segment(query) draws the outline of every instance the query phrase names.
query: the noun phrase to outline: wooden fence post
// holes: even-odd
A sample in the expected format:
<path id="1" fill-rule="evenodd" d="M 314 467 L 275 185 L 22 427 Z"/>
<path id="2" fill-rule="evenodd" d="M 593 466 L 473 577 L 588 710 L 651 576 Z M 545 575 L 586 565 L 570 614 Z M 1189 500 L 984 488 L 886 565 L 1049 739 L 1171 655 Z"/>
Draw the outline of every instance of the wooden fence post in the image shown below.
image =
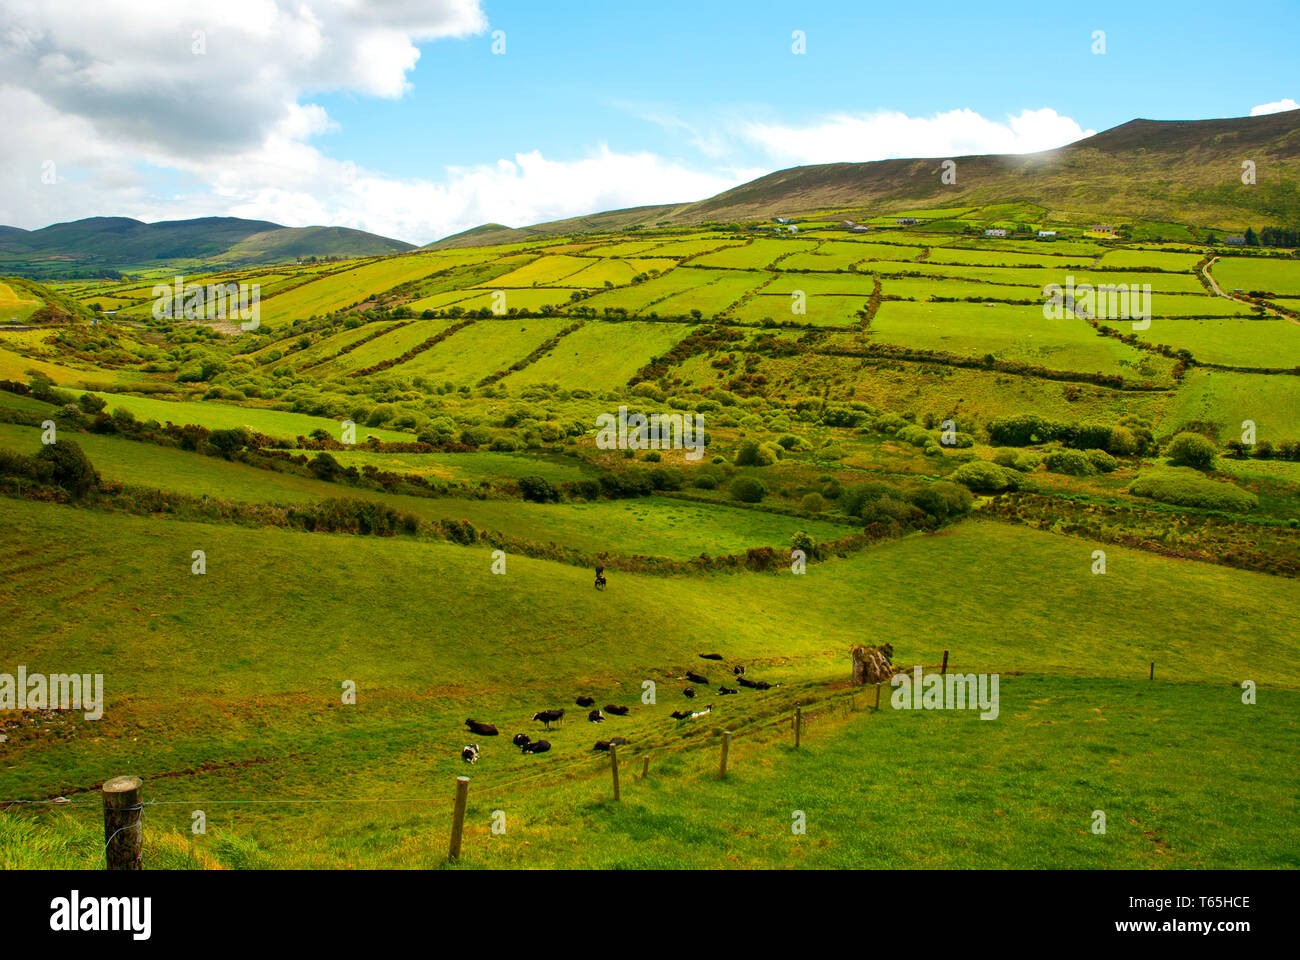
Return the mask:
<path id="1" fill-rule="evenodd" d="M 610 743 L 610 770 L 614 777 L 614 796 L 615 802 L 619 797 L 619 744 Z"/>
<path id="2" fill-rule="evenodd" d="M 795 718 L 795 748 L 799 749 L 801 741 L 801 728 L 802 724 L 801 711 L 801 706 L 796 703 Z"/>
<path id="3" fill-rule="evenodd" d="M 874 710 L 879 711 L 880 697 L 881 683 L 877 681 L 875 695 Z"/>
<path id="4" fill-rule="evenodd" d="M 133 871 L 142 869 L 142 828 L 141 779 L 133 776 L 121 776 L 105 781 L 102 786 L 105 833 L 105 865 L 107 870 L 124 870 Z"/>
<path id="5" fill-rule="evenodd" d="M 945 675 L 947 666 L 948 665 L 949 651 L 945 649 L 943 653 L 943 657 L 941 669 L 941 675 Z"/>
<path id="6" fill-rule="evenodd" d="M 649 759 L 648 754 L 643 757 L 643 765 L 641 777 L 644 779 L 648 776 L 648 761 Z"/>
<path id="7" fill-rule="evenodd" d="M 450 841 L 449 860 L 454 861 L 458 860 L 460 856 L 462 843 L 464 820 L 466 809 L 469 778 L 465 776 L 458 776 L 453 815 L 453 823 Z"/>
<path id="8" fill-rule="evenodd" d="M 731 734 L 731 731 L 724 731 L 722 735 L 721 757 L 720 766 L 719 779 L 725 779 Z"/>
<path id="9" fill-rule="evenodd" d="M 1150 662 L 1149 680 L 1154 680 L 1154 662 Z"/>

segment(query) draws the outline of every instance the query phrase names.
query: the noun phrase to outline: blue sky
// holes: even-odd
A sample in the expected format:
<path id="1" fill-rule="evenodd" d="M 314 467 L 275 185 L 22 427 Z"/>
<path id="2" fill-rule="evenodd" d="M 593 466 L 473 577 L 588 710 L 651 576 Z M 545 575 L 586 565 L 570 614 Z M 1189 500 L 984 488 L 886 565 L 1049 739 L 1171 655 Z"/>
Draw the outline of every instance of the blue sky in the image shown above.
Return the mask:
<path id="1" fill-rule="evenodd" d="M 86 216 L 132 216 L 146 221 L 227 214 L 288 224 L 350 226 L 421 243 L 489 221 L 515 226 L 627 206 L 699 199 L 773 170 L 804 163 L 1034 151 L 1055 147 L 1137 117 L 1188 120 L 1291 108 L 1300 97 L 1295 40 L 1300 34 L 1300 3 L 1060 3 L 664 2 L 647 5 L 546 0 L 121 0 L 6 0 L 0 7 L 0 112 L 10 139 L 0 157 L 0 223 L 30 228 Z M 792 52 L 795 30 L 804 32 L 806 53 Z M 1093 53 L 1095 30 L 1105 33 L 1105 53 Z M 504 31 L 505 53 L 494 55 L 495 31 Z"/>
<path id="2" fill-rule="evenodd" d="M 419 177 L 440 166 L 489 163 L 522 149 L 538 149 L 553 159 L 581 155 L 594 144 L 689 157 L 697 153 L 682 133 L 642 119 L 658 113 L 702 126 L 736 115 L 798 124 L 824 114 L 889 109 L 920 117 L 964 107 L 996 120 L 1028 108 L 1050 108 L 1096 131 L 1136 118 L 1183 119 L 1245 115 L 1252 106 L 1298 94 L 1300 4 L 1276 2 L 1241 7 L 1163 2 L 1096 4 L 1000 3 L 734 3 L 662 1 L 650 6 L 549 0 L 545 3 L 489 0 L 483 5 L 491 29 L 506 32 L 506 55 L 492 56 L 489 34 L 427 44 L 411 77 L 412 92 L 397 102 L 334 94 L 317 98 L 342 128 L 321 140 L 322 148 L 398 175 Z M 807 35 L 807 54 L 791 54 L 791 33 L 800 28 Z M 762 154 L 739 142 L 736 158 L 761 165 Z M 1092 54 L 1093 30 L 1106 31 L 1106 54 Z"/>

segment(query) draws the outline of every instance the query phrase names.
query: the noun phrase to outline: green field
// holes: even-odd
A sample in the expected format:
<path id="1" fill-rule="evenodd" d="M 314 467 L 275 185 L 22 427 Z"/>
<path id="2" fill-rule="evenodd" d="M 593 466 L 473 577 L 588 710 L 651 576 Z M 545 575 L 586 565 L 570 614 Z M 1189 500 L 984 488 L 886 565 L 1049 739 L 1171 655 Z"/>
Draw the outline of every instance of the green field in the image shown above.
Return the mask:
<path id="1" fill-rule="evenodd" d="M 1279 296 L 1300 296 L 1300 261 L 1270 258 L 1225 257 L 1214 264 L 1210 271 L 1221 288 L 1226 292 L 1238 289 L 1248 292 L 1256 290 L 1266 291 Z"/>

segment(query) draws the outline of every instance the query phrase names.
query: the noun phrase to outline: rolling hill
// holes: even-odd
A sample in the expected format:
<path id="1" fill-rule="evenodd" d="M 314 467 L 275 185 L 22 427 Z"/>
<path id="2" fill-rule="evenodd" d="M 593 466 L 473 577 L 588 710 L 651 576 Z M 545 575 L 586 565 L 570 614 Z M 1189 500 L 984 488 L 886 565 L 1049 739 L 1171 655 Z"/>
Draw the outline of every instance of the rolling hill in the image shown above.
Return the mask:
<path id="1" fill-rule="evenodd" d="M 870 208 L 882 213 L 919 207 L 1029 203 L 1044 207 L 1055 219 L 1067 221 L 1104 215 L 1239 229 L 1251 222 L 1295 220 L 1300 214 L 1300 109 L 1266 116 L 1188 121 L 1134 120 L 1058 149 L 1031 154 L 895 159 L 810 165 L 780 170 L 698 202 L 614 211 L 516 229 L 479 227 L 437 242 L 433 247 L 474 246 L 568 233 L 670 224 L 683 225 Z M 948 158 L 957 163 L 957 183 L 943 184 L 941 164 Z M 1241 181 L 1243 160 L 1255 162 L 1257 182 L 1248 186 Z"/>
<path id="2" fill-rule="evenodd" d="M 413 249 L 413 245 L 353 229 L 334 227 L 289 228 L 270 222 L 227 217 L 212 217 L 152 223 L 121 217 L 93 217 L 29 231 L 13 227 L 0 227 L 0 272 L 22 274 L 40 278 L 85 275 L 199 259 L 211 264 L 250 265 L 283 261 L 307 256 L 348 258 L 399 253 Z"/>

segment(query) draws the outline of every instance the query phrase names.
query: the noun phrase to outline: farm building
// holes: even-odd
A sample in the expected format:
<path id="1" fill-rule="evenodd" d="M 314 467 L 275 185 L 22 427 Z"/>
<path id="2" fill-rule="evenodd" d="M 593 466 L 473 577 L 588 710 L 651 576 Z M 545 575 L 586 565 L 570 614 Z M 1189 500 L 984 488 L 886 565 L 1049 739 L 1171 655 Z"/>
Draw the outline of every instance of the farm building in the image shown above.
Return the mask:
<path id="1" fill-rule="evenodd" d="M 859 225 L 852 226 L 851 231 L 857 233 L 864 233 L 869 232 L 870 228 L 864 225 Z"/>
<path id="2" fill-rule="evenodd" d="M 1225 236 L 1223 242 L 1228 245 L 1245 246 L 1245 237 L 1242 235 L 1228 235 L 1230 236 Z"/>
<path id="3" fill-rule="evenodd" d="M 995 237 L 1004 238 L 1008 235 L 1006 229 L 1002 228 L 989 228 L 984 230 L 984 236 L 989 237 Z"/>
<path id="4" fill-rule="evenodd" d="M 1051 239 L 1056 237 L 1057 232 L 1053 230 L 1039 230 L 1036 235 L 1040 238 Z"/>
<path id="5" fill-rule="evenodd" d="M 912 217 L 901 217 L 896 219 L 896 224 L 902 226 L 911 225 L 915 225 L 919 223 L 919 219 Z"/>
<path id="6" fill-rule="evenodd" d="M 775 222 L 779 224 L 788 224 L 791 222 L 790 218 L 776 217 Z"/>

